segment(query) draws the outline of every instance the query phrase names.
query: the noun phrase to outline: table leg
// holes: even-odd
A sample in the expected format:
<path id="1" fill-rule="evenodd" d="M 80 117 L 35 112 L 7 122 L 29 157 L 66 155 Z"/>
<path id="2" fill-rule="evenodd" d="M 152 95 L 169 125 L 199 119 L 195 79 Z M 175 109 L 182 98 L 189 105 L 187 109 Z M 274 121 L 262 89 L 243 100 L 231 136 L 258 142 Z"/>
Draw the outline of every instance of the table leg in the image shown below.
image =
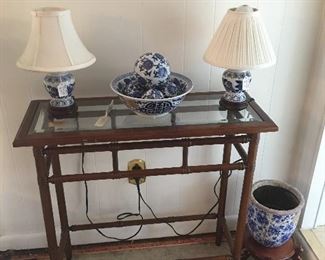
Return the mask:
<path id="1" fill-rule="evenodd" d="M 39 188 L 42 207 L 44 223 L 45 225 L 46 234 L 48 245 L 48 249 L 49 255 L 51 260 L 56 260 L 60 259 L 60 255 L 57 243 L 55 228 L 55 224 L 53 216 L 53 212 L 50 193 L 49 184 L 47 180 L 48 174 L 48 170 L 46 160 L 44 156 L 42 147 L 34 147 L 33 150 L 36 166 L 38 181 Z"/>
<path id="2" fill-rule="evenodd" d="M 254 170 L 255 170 L 255 162 L 256 158 L 259 139 L 259 134 L 253 134 L 249 143 L 247 163 L 244 175 L 244 178 L 241 199 L 237 225 L 233 251 L 233 259 L 238 260 L 240 259 L 244 239 L 245 229 L 247 217 L 247 213 L 249 198 L 252 186 Z"/>
<path id="3" fill-rule="evenodd" d="M 216 245 L 220 245 L 221 243 L 222 237 L 224 232 L 223 231 L 223 223 L 225 220 L 225 212 L 226 200 L 227 192 L 228 180 L 228 176 L 229 170 L 225 170 L 221 172 L 221 179 L 219 195 L 218 215 L 216 231 Z M 230 162 L 231 152 L 231 148 L 232 144 L 228 143 L 226 143 L 225 145 L 224 143 L 223 156 L 223 163 L 228 163 Z"/>
<path id="4" fill-rule="evenodd" d="M 65 254 L 67 259 L 71 259 L 72 257 L 72 252 L 70 236 L 69 231 L 69 227 L 67 214 L 65 198 L 64 191 L 63 183 L 55 183 L 56 194 L 57 196 L 57 201 L 59 212 L 61 227 L 61 232 L 67 232 L 67 241 L 65 247 Z M 56 152 L 51 155 L 52 157 L 52 163 L 53 175 L 56 176 L 60 176 L 62 175 L 59 156 Z"/>

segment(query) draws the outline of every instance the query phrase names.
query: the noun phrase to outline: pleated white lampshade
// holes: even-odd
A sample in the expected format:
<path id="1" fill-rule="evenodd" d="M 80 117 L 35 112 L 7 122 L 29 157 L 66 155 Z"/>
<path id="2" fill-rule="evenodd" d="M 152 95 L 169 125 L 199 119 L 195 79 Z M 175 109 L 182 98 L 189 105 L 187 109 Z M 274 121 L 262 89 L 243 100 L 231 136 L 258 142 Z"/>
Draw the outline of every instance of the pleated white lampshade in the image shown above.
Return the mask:
<path id="1" fill-rule="evenodd" d="M 96 59 L 94 55 L 88 51 L 81 41 L 76 31 L 72 22 L 70 10 L 61 8 L 50 7 L 48 8 L 43 8 L 32 11 L 32 26 L 29 40 L 24 52 L 17 62 L 17 66 L 23 69 L 35 71 L 50 72 L 61 72 L 77 70 L 87 67 L 94 63 Z"/>
<path id="2" fill-rule="evenodd" d="M 248 6 L 239 6 L 241 7 L 229 9 L 222 21 L 207 49 L 204 55 L 204 60 L 208 63 L 217 67 L 240 70 L 246 70 L 265 67 L 275 64 L 276 58 L 269 38 L 259 13 L 258 9 L 252 8 Z"/>

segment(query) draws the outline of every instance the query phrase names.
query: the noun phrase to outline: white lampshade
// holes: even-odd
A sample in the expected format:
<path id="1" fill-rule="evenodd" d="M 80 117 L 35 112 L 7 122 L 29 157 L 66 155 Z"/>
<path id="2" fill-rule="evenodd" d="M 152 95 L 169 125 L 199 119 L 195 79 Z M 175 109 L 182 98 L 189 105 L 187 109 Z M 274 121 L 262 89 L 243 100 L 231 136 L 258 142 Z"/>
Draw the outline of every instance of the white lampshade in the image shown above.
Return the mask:
<path id="1" fill-rule="evenodd" d="M 276 58 L 269 38 L 259 13 L 258 9 L 252 8 L 248 6 L 239 6 L 241 7 L 229 9 L 222 21 L 207 49 L 204 55 L 204 60 L 208 63 L 214 66 L 223 68 L 241 70 L 246 70 L 270 66 L 275 64 Z"/>
<path id="2" fill-rule="evenodd" d="M 35 71 L 50 72 L 61 72 L 77 70 L 87 67 L 94 63 L 96 59 L 94 55 L 88 51 L 81 41 L 73 25 L 70 10 L 59 8 L 48 7 L 50 8 L 43 8 L 32 11 L 32 26 L 29 40 L 24 52 L 17 62 L 17 66 L 23 69 Z"/>

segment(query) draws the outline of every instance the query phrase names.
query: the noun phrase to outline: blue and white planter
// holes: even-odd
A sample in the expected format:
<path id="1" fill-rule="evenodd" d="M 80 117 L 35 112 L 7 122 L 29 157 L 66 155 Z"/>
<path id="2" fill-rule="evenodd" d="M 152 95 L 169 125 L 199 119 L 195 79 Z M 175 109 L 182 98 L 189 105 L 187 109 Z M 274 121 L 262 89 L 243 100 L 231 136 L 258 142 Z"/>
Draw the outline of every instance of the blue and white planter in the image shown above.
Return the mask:
<path id="1" fill-rule="evenodd" d="M 305 202 L 302 194 L 295 188 L 283 182 L 272 180 L 263 180 L 255 183 L 253 186 L 250 198 L 250 203 L 248 209 L 248 228 L 250 233 L 255 240 L 256 241 L 266 247 L 279 247 L 288 241 L 295 231 L 300 214 Z"/>

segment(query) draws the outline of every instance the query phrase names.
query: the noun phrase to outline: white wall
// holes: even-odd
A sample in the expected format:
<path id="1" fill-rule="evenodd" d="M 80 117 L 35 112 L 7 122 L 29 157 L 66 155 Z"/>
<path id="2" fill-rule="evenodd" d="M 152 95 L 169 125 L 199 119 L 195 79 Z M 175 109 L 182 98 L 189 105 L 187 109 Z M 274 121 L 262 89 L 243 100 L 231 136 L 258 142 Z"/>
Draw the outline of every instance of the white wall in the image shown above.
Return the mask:
<path id="1" fill-rule="evenodd" d="M 325 151 L 325 90 L 324 86 L 325 82 L 325 54 L 324 50 L 325 40 L 325 27 L 323 26 L 320 31 L 317 38 L 317 43 L 314 54 L 312 70 L 310 77 L 307 91 L 308 95 L 305 100 L 301 116 L 302 120 L 300 122 L 297 141 L 295 147 L 296 155 L 292 158 L 293 170 L 293 174 L 290 175 L 290 181 L 305 195 L 306 201 L 305 211 L 303 213 L 303 219 L 301 227 L 305 229 L 315 228 L 319 225 L 324 225 L 325 219 L 325 160 L 324 162 Z M 321 19 L 321 23 L 325 24 L 325 6 L 323 6 Z"/>
<path id="2" fill-rule="evenodd" d="M 325 225 L 325 164 L 325 160 L 324 162 L 325 154 L 325 132 L 324 130 L 322 137 L 319 148 L 319 151 L 317 151 L 316 162 L 314 166 L 313 176 L 309 176 L 312 178 L 310 185 L 310 188 L 308 192 L 308 196 L 306 200 L 306 204 L 303 218 L 301 228 L 304 229 L 308 229 L 317 228 L 318 226 Z"/>
<path id="3" fill-rule="evenodd" d="M 263 1 L 259 0 L 245 1 L 194 0 L 182 1 L 178 0 L 170 1 L 98 1 L 17 1 L 1 0 L 0 5 L 0 74 L 0 243 L 0 250 L 46 246 L 41 210 L 32 151 L 28 148 L 12 148 L 11 144 L 14 138 L 30 100 L 48 97 L 40 84 L 44 75 L 20 70 L 15 67 L 15 62 L 24 49 L 30 30 L 30 9 L 43 6 L 63 6 L 71 9 L 75 26 L 83 42 L 97 57 L 96 65 L 75 73 L 78 84 L 75 93 L 76 97 L 110 95 L 108 83 L 115 75 L 132 70 L 135 59 L 146 51 L 159 51 L 167 57 L 171 64 L 173 71 L 184 73 L 195 82 L 195 91 L 223 90 L 220 78 L 222 70 L 210 67 L 202 61 L 202 56 L 217 26 L 228 8 L 244 4 L 250 4 L 260 9 L 278 58 L 277 66 L 268 69 L 253 71 L 253 81 L 250 93 L 280 127 L 280 132 L 263 135 L 259 150 L 255 179 L 268 178 L 287 180 L 291 174 L 290 165 L 300 113 L 300 107 L 303 102 L 312 60 L 313 47 L 320 25 L 320 17 L 323 1 Z M 148 178 L 142 189 L 147 199 L 159 215 L 205 212 L 213 202 L 212 188 L 217 175 L 203 174 L 194 176 L 181 176 Z M 136 198 L 135 187 L 128 185 L 126 180 L 93 182 L 89 183 L 90 195 L 90 215 L 96 220 L 114 219 L 119 212 L 136 210 Z M 180 164 L 179 150 L 167 149 L 163 151 L 136 151 L 123 153 L 120 164 L 125 170 L 127 161 L 134 158 L 145 159 L 148 167 L 157 167 Z M 84 188 L 82 184 L 74 183 L 65 185 L 70 224 L 86 222 L 84 215 Z M 242 174 L 234 173 L 230 180 L 227 216 L 235 216 L 238 210 Z M 109 170 L 110 166 L 110 157 L 102 153 L 86 155 L 86 170 L 91 171 Z M 192 163 L 210 162 L 221 157 L 220 149 L 211 147 L 191 150 Z M 73 243 L 106 241 L 94 232 L 84 232 L 73 233 Z M 166 226 L 146 226 L 139 237 L 173 235 Z M 66 156 L 63 163 L 64 171 L 68 172 L 80 170 L 80 158 L 76 156 Z M 137 228 L 133 227 L 120 230 L 108 230 L 110 235 L 127 236 Z M 210 221 L 198 231 L 214 231 L 215 225 Z M 181 232 L 188 230 L 193 224 L 188 225 L 176 225 Z"/>

